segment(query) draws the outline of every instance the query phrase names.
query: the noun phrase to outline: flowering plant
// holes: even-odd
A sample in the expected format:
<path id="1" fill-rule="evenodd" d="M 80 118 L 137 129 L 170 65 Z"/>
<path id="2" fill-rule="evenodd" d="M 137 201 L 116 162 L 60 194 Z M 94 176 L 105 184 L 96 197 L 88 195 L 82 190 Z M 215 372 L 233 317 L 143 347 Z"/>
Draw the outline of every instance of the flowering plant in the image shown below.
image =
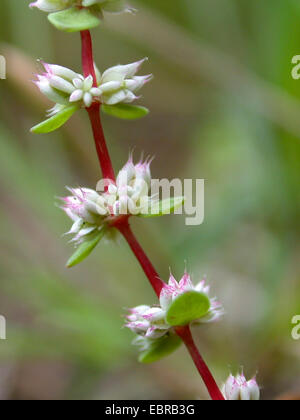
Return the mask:
<path id="1" fill-rule="evenodd" d="M 134 165 L 132 155 L 117 176 L 115 175 L 103 130 L 100 115 L 100 110 L 116 117 L 130 120 L 143 117 L 149 112 L 146 108 L 131 104 L 139 97 L 135 94 L 148 82 L 152 79 L 152 75 L 138 76 L 138 72 L 145 59 L 126 65 L 117 65 L 105 71 L 101 74 L 94 63 L 91 34 L 90 29 L 96 27 L 103 16 L 103 12 L 122 12 L 131 10 L 123 0 L 38 0 L 30 5 L 48 13 L 49 21 L 57 28 L 66 32 L 80 32 L 82 47 L 82 59 L 83 75 L 58 65 L 43 63 L 45 72 L 37 77 L 35 83 L 41 92 L 56 105 L 49 111 L 47 120 L 33 127 L 32 131 L 38 133 L 47 133 L 59 129 L 80 107 L 86 110 L 90 120 L 97 153 L 102 171 L 103 181 L 97 190 L 86 188 L 68 188 L 71 195 L 62 198 L 62 208 L 73 223 L 69 233 L 75 236 L 72 240 L 78 247 L 67 264 L 70 268 L 79 263 L 91 253 L 104 235 L 112 237 L 118 232 L 124 237 L 137 259 L 157 296 L 160 303 L 152 306 L 141 305 L 129 310 L 125 325 L 137 335 L 133 342 L 141 349 L 139 360 L 144 363 L 151 363 L 173 352 L 180 344 L 184 343 L 213 400 L 259 400 L 259 389 L 255 379 L 247 381 L 243 375 L 231 376 L 226 382 L 222 391 L 218 386 L 211 372 L 201 356 L 191 334 L 191 326 L 203 326 L 220 320 L 224 314 L 223 306 L 216 298 L 210 296 L 210 288 L 205 279 L 194 285 L 189 274 L 185 273 L 178 283 L 171 274 L 168 283 L 163 282 L 131 230 L 130 221 L 131 216 L 148 217 L 167 214 L 166 209 L 158 198 L 150 195 L 151 175 L 149 158 Z M 184 197 L 177 197 L 166 206 L 170 213 L 183 203 Z"/>

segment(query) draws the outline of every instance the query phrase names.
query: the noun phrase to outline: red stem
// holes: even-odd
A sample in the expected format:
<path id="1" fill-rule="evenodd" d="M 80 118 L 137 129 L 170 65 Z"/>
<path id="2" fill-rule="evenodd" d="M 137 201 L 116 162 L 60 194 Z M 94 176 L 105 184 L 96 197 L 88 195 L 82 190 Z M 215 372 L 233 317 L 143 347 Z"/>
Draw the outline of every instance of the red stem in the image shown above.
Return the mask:
<path id="1" fill-rule="evenodd" d="M 152 264 L 134 235 L 131 229 L 127 218 L 121 218 L 114 225 L 121 233 L 125 238 L 144 271 L 158 298 L 161 291 L 164 286 L 164 282 L 160 279 L 158 274 Z M 100 116 L 100 108 L 101 104 L 94 102 L 91 107 L 87 109 L 91 123 L 97 152 L 104 179 L 109 179 L 115 182 L 115 175 L 107 147 Z M 225 400 L 207 366 L 201 356 L 193 340 L 189 326 L 175 328 L 176 332 L 185 344 L 203 380 L 206 385 L 210 395 L 213 400 Z M 85 78 L 92 74 L 94 82 L 94 86 L 97 86 L 97 81 L 94 64 L 92 42 L 91 36 L 89 31 L 81 31 L 82 49 L 82 59 L 83 71 Z"/>
<path id="2" fill-rule="evenodd" d="M 106 143 L 100 116 L 100 103 L 95 102 L 88 108 L 86 108 L 91 122 L 94 138 L 96 148 L 103 176 L 104 179 L 108 179 L 115 182 L 115 176 L 112 164 Z M 87 31 L 81 31 L 82 53 L 82 64 L 84 76 L 87 77 L 92 74 L 95 86 L 97 86 L 97 80 L 95 70 L 93 55 L 93 51 L 92 40 L 91 36 L 90 31 L 86 30 Z"/>
<path id="3" fill-rule="evenodd" d="M 109 153 L 107 147 L 103 130 L 100 115 L 100 103 L 93 103 L 91 107 L 87 109 L 91 123 L 94 137 L 95 144 L 100 164 L 102 170 L 103 178 L 108 180 L 115 181 L 115 176 L 112 164 Z"/>
<path id="4" fill-rule="evenodd" d="M 182 327 L 177 327 L 176 330 L 177 335 L 182 339 L 188 350 L 202 378 L 207 388 L 212 400 L 225 400 L 225 399 L 213 377 L 208 367 L 203 359 L 200 354 L 196 346 L 191 333 L 189 325 Z"/>
<path id="5" fill-rule="evenodd" d="M 88 77 L 90 75 L 94 76 L 93 77 L 94 83 L 94 87 L 97 87 L 97 81 L 94 64 L 92 40 L 91 35 L 89 30 L 85 30 L 80 32 L 81 36 L 82 48 L 82 65 L 83 69 L 84 77 Z"/>
<path id="6" fill-rule="evenodd" d="M 143 269 L 153 288 L 157 296 L 159 297 L 161 291 L 164 286 L 164 282 L 160 278 L 158 274 L 152 264 L 134 235 L 127 220 L 127 221 L 122 223 L 118 226 L 116 226 L 128 243 L 131 249 L 138 260 Z"/>

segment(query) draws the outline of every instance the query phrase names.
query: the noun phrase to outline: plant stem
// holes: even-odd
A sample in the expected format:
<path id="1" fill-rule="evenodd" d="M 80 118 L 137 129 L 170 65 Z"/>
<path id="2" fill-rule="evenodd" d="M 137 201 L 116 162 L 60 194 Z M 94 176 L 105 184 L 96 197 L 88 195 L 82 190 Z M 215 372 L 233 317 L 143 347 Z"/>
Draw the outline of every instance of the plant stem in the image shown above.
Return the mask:
<path id="1" fill-rule="evenodd" d="M 114 225 L 125 238 L 145 273 L 158 298 L 163 287 L 164 283 L 160 278 L 157 272 L 136 238 L 131 229 L 129 224 L 128 217 L 124 217 L 119 219 Z M 100 116 L 100 103 L 94 102 L 91 107 L 87 108 L 92 127 L 97 152 L 104 179 L 115 181 L 115 176 L 109 153 L 107 147 Z M 176 332 L 185 344 L 205 384 L 212 399 L 215 400 L 225 400 L 207 366 L 201 356 L 193 340 L 189 326 L 176 328 Z M 92 42 L 90 31 L 81 31 L 82 51 L 82 64 L 85 77 L 92 75 L 94 82 L 94 86 L 97 86 L 97 82 L 94 64 Z"/>
<path id="2" fill-rule="evenodd" d="M 225 399 L 214 379 L 208 367 L 203 359 L 200 354 L 196 346 L 191 333 L 189 325 L 182 327 L 177 327 L 176 330 L 177 335 L 182 339 L 188 350 L 203 380 L 212 399 L 213 400 L 225 400 Z"/>
<path id="3" fill-rule="evenodd" d="M 83 69 L 84 77 L 87 77 L 92 74 L 94 83 L 94 87 L 97 87 L 97 81 L 94 64 L 93 51 L 92 40 L 91 35 L 89 30 L 85 30 L 80 32 L 81 36 L 82 50 L 82 65 Z"/>
<path id="4" fill-rule="evenodd" d="M 92 128 L 96 148 L 102 172 L 103 178 L 108 180 L 115 181 L 115 176 L 112 164 L 106 143 L 100 116 L 100 108 L 101 104 L 95 101 L 90 107 L 86 109 L 89 115 Z M 90 31 L 86 30 L 87 31 L 81 31 L 82 55 L 82 62 L 83 72 L 85 77 L 92 75 L 94 82 L 94 86 L 97 86 L 97 81 L 94 64 L 92 40 Z"/>
<path id="5" fill-rule="evenodd" d="M 131 249 L 139 262 L 151 284 L 156 294 L 159 298 L 161 290 L 164 286 L 164 282 L 160 278 L 158 274 L 147 256 L 133 233 L 127 219 L 127 222 L 121 224 L 117 227 L 120 232 L 124 237 L 128 243 Z"/>
<path id="6" fill-rule="evenodd" d="M 100 164 L 102 170 L 103 178 L 108 180 L 115 181 L 115 176 L 112 164 L 106 143 L 102 125 L 100 115 L 100 103 L 93 103 L 91 107 L 87 109 L 92 127 L 95 144 Z"/>

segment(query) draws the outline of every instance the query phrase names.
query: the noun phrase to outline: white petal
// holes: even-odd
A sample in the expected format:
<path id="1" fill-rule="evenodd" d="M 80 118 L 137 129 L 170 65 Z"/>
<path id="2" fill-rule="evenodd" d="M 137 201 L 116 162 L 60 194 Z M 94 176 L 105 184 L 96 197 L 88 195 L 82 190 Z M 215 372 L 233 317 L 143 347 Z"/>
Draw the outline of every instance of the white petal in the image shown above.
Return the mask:
<path id="1" fill-rule="evenodd" d="M 162 308 L 162 309 L 167 310 L 170 305 L 172 301 L 172 294 L 173 290 L 168 286 L 166 284 L 161 291 L 159 301 L 160 299 L 160 304 Z"/>
<path id="2" fill-rule="evenodd" d="M 150 327 L 147 331 L 145 335 L 146 338 L 152 339 L 156 339 L 160 338 L 166 334 L 167 332 L 167 330 L 162 330 L 158 329 L 155 327 Z"/>
<path id="3" fill-rule="evenodd" d="M 89 75 L 91 76 L 89 76 L 84 80 L 83 84 L 84 90 L 89 91 L 93 86 L 93 76 Z"/>
<path id="4" fill-rule="evenodd" d="M 245 384 L 241 386 L 240 393 L 240 399 L 246 401 L 252 400 L 251 399 L 251 394 L 247 384 L 246 382 Z"/>
<path id="5" fill-rule="evenodd" d="M 46 96 L 52 101 L 59 104 L 66 105 L 68 104 L 68 99 L 64 94 L 60 94 L 57 90 L 55 90 L 51 87 L 49 82 L 47 78 L 41 76 L 39 82 L 35 82 L 38 87 L 42 93 Z"/>
<path id="6" fill-rule="evenodd" d="M 127 103 L 131 103 L 137 99 L 139 98 L 134 94 L 134 93 L 129 90 L 126 90 L 124 91 L 126 96 L 123 101 L 123 102 Z"/>
<path id="7" fill-rule="evenodd" d="M 79 77 L 80 75 L 73 71 L 67 68 L 62 66 L 44 63 L 43 63 L 47 71 L 49 69 L 51 73 L 55 75 L 63 78 L 71 82 L 74 79 Z"/>
<path id="8" fill-rule="evenodd" d="M 145 59 L 126 65 L 119 65 L 111 68 L 105 71 L 102 76 L 102 83 L 103 83 L 114 80 L 119 80 L 119 81 L 132 78 L 137 72 L 141 66 L 147 59 L 146 57 Z"/>
<path id="9" fill-rule="evenodd" d="M 51 76 L 49 80 L 51 86 L 56 89 L 65 93 L 71 94 L 75 90 L 74 86 L 70 82 L 66 80 L 61 77 L 55 76 Z"/>
<path id="10" fill-rule="evenodd" d="M 143 313 L 143 317 L 151 322 L 154 322 L 163 320 L 165 318 L 166 312 L 164 311 L 160 308 L 155 308 L 155 307 L 149 309 Z"/>
<path id="11" fill-rule="evenodd" d="M 70 231 L 69 232 L 70 234 L 74 234 L 79 232 L 84 222 L 82 219 L 78 219 L 73 225 Z"/>
<path id="12" fill-rule="evenodd" d="M 100 97 L 102 93 L 101 89 L 97 88 L 92 88 L 91 90 L 90 88 L 90 92 L 93 96 L 97 96 Z"/>
<path id="13" fill-rule="evenodd" d="M 86 107 L 89 108 L 91 105 L 93 101 L 93 95 L 92 97 L 91 93 L 87 92 L 84 95 L 84 96 L 83 100 Z"/>
<path id="14" fill-rule="evenodd" d="M 80 101 L 83 97 L 83 91 L 79 89 L 75 90 L 71 95 L 69 101 L 71 102 L 75 102 Z"/>
<path id="15" fill-rule="evenodd" d="M 79 235 L 79 237 L 81 237 L 85 236 L 89 234 L 95 230 L 96 230 L 96 226 L 90 226 L 92 227 L 88 227 L 80 230 Z"/>
<path id="16" fill-rule="evenodd" d="M 125 90 L 122 90 L 118 92 L 109 96 L 105 96 L 105 95 L 102 96 L 103 100 L 104 103 L 108 105 L 114 105 L 124 101 L 126 98 L 126 93 L 123 91 Z"/>
<path id="17" fill-rule="evenodd" d="M 255 379 L 253 379 L 247 382 L 247 383 L 250 394 L 250 399 L 256 401 L 260 399 L 260 390 L 258 385 Z"/>
<path id="18" fill-rule="evenodd" d="M 73 79 L 73 85 L 78 89 L 83 89 L 83 87 L 84 81 L 80 78 L 77 78 Z"/>
<path id="19" fill-rule="evenodd" d="M 101 92 L 105 94 L 109 92 L 114 92 L 121 88 L 123 83 L 119 81 L 111 81 L 104 83 L 99 86 L 99 88 L 101 91 Z"/>

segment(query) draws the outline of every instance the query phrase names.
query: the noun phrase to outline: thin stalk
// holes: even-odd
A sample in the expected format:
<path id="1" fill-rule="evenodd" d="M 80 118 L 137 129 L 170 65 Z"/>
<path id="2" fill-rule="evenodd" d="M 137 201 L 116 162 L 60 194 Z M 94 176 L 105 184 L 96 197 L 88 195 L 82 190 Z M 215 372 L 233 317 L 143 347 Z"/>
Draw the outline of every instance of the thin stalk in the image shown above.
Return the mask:
<path id="1" fill-rule="evenodd" d="M 112 164 L 106 143 L 100 116 L 100 108 L 101 104 L 98 102 L 94 102 L 90 107 L 86 109 L 89 115 L 93 133 L 96 149 L 102 171 L 103 178 L 115 181 L 115 176 Z M 93 83 L 96 88 L 97 84 L 97 81 L 94 63 L 92 39 L 91 36 L 90 31 L 86 30 L 87 31 L 81 31 L 82 57 L 82 62 L 83 72 L 85 77 L 92 75 L 93 77 Z"/>
<path id="2" fill-rule="evenodd" d="M 140 264 L 157 296 L 159 297 L 161 291 L 164 286 L 164 282 L 160 278 L 157 272 L 153 266 L 151 262 L 140 245 L 132 231 L 128 222 L 128 221 L 117 226 L 117 227 L 121 234 L 123 235 L 130 247 Z"/>
<path id="3" fill-rule="evenodd" d="M 225 400 L 225 399 L 219 388 L 210 371 L 208 367 L 200 354 L 196 346 L 191 333 L 189 325 L 182 327 L 177 327 L 176 330 L 177 335 L 182 339 L 188 350 L 193 360 L 195 365 L 203 380 L 212 399 L 213 400 Z"/>
<path id="4" fill-rule="evenodd" d="M 80 32 L 81 36 L 82 50 L 82 61 L 83 73 L 86 78 L 90 75 L 93 75 L 94 87 L 97 87 L 97 79 L 94 64 L 93 51 L 92 40 L 91 35 L 89 30 L 85 30 Z"/>
<path id="5" fill-rule="evenodd" d="M 91 124 L 96 148 L 100 164 L 102 170 L 103 178 L 108 180 L 115 181 L 115 176 L 112 164 L 106 143 L 100 116 L 100 103 L 93 103 L 91 107 L 87 109 Z"/>

